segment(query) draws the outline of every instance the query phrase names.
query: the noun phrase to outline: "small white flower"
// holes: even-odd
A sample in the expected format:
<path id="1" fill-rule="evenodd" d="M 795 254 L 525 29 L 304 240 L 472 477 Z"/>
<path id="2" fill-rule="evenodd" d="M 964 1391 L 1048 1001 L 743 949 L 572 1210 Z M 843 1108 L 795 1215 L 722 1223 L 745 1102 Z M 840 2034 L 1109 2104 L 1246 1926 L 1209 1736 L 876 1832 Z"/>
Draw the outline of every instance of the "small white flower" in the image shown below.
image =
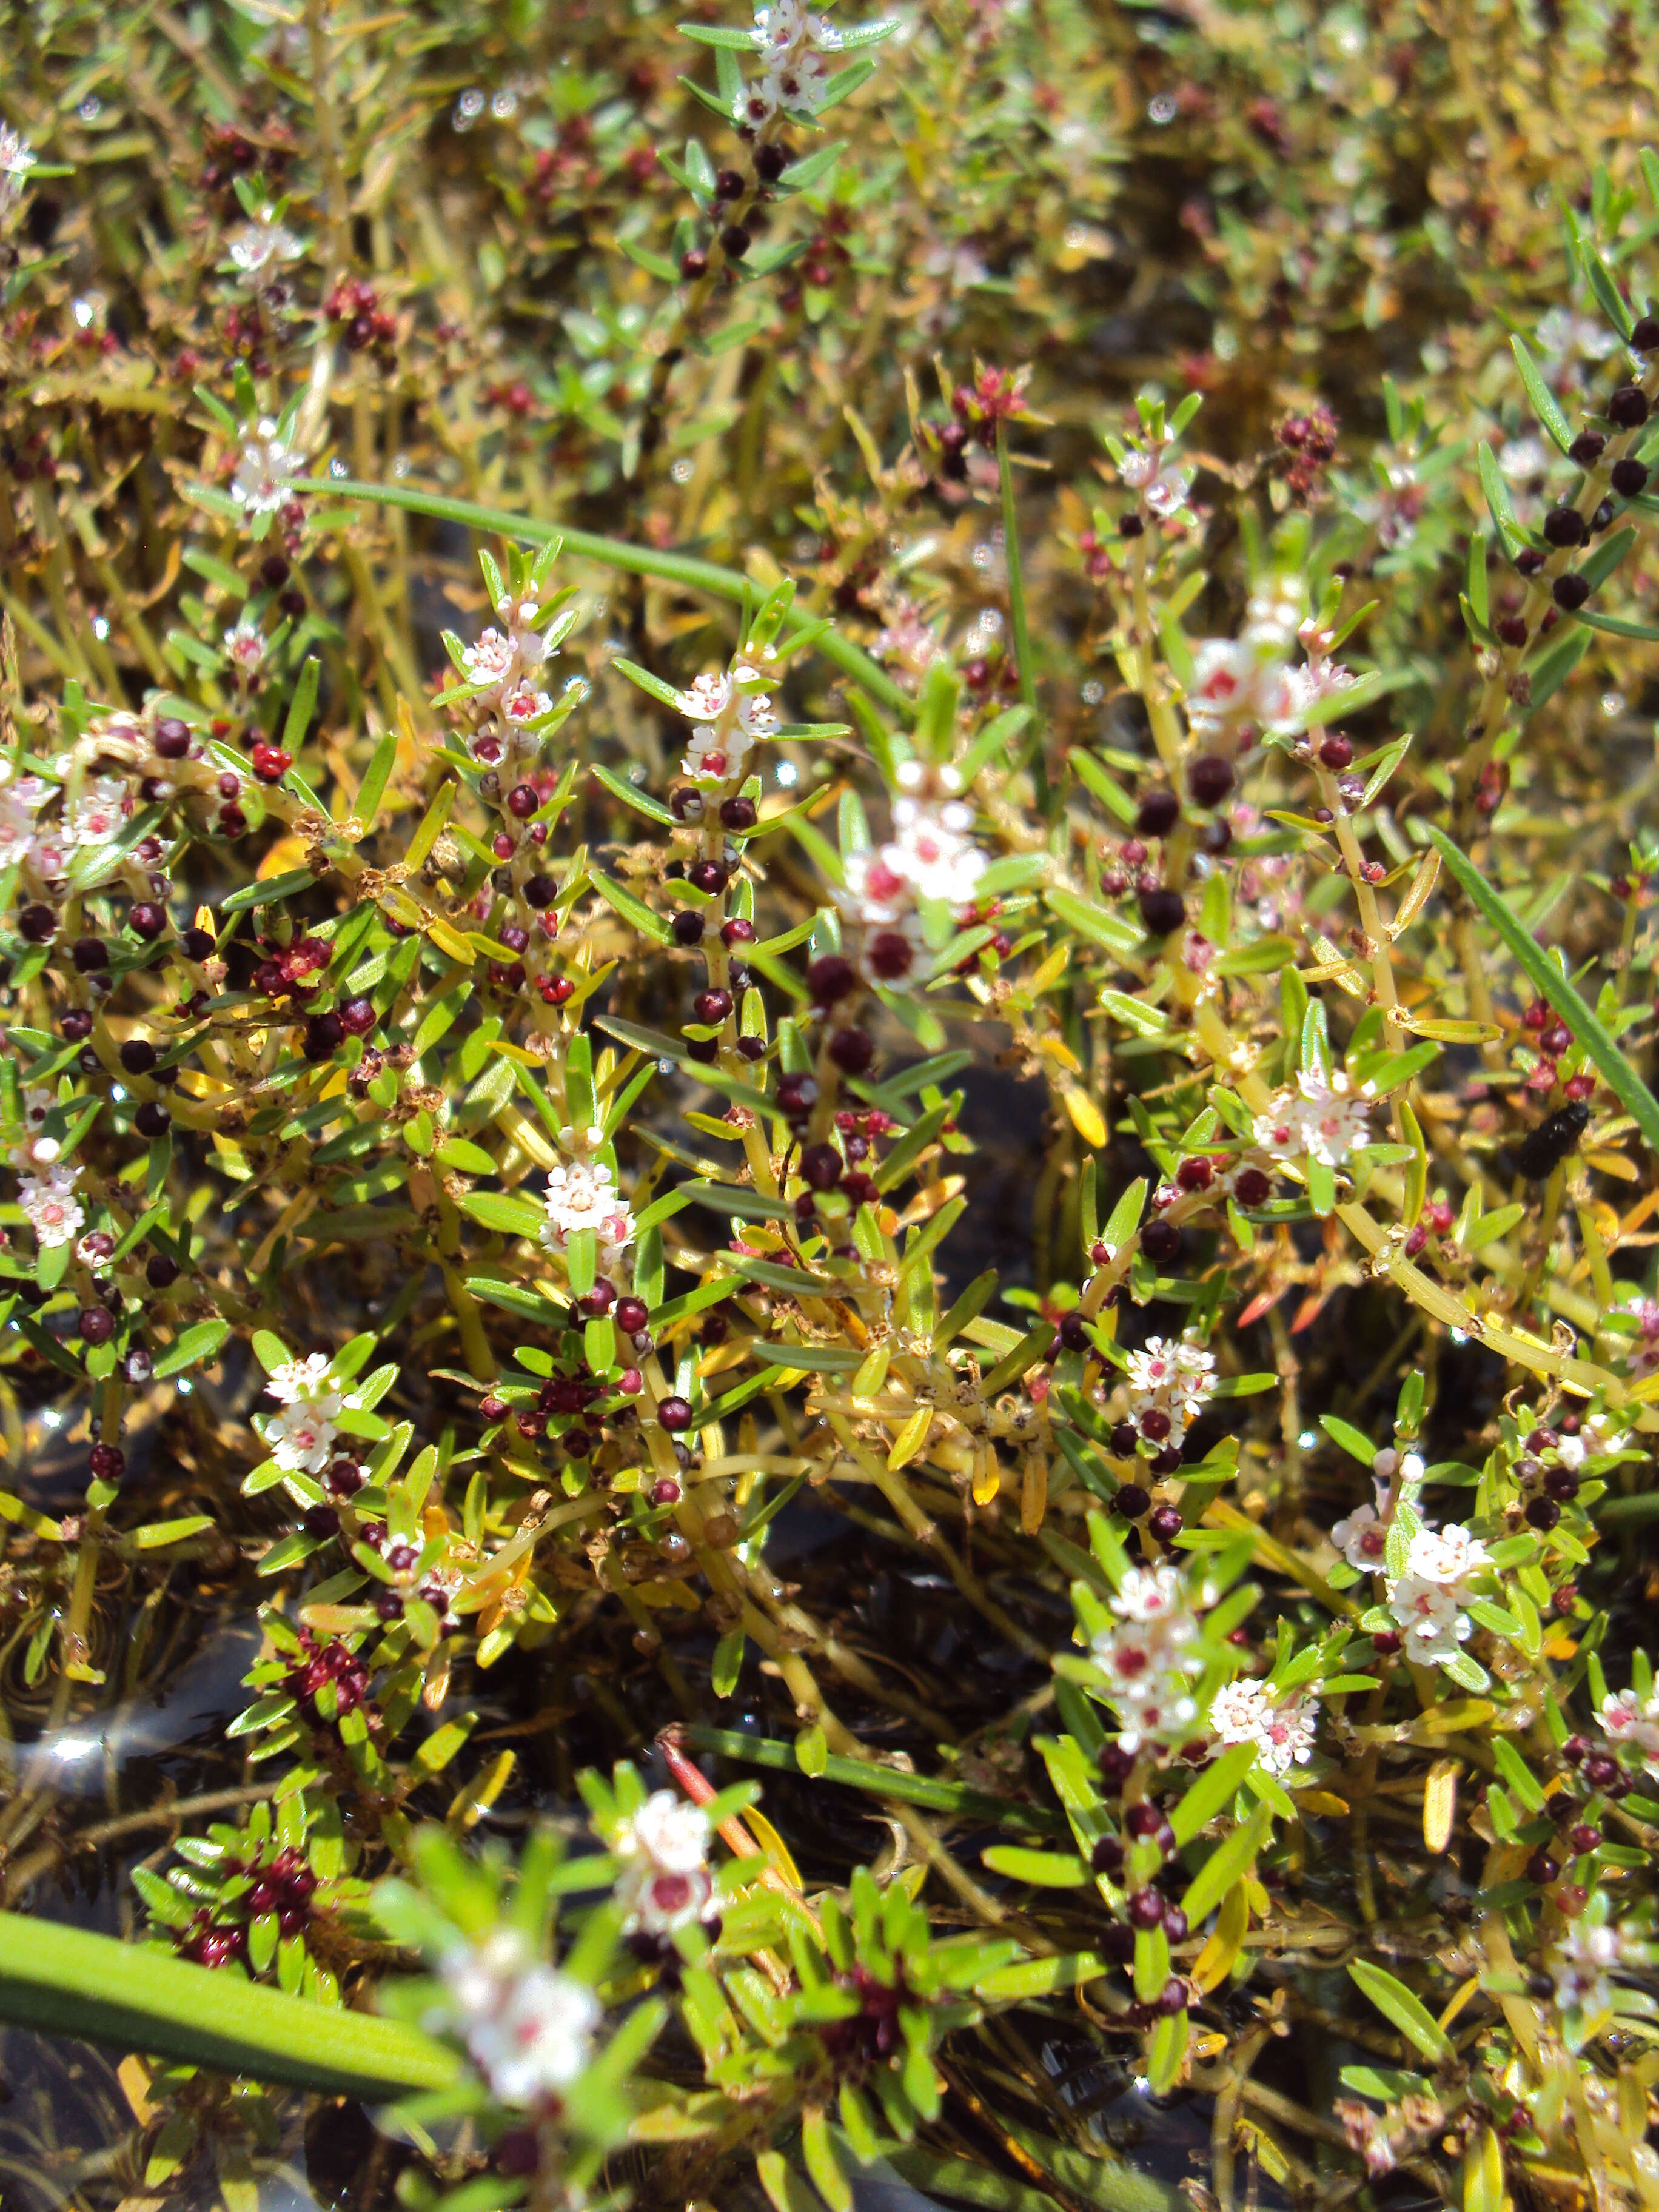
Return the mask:
<path id="1" fill-rule="evenodd" d="M 1187 1610 L 1181 1577 L 1174 1567 L 1162 1563 L 1152 1568 L 1129 1568 L 1111 1601 L 1113 1610 L 1123 1619 L 1144 1624 L 1157 1621 L 1167 1624 L 1181 1641 L 1189 1640 L 1197 1629 Z"/>
<path id="2" fill-rule="evenodd" d="M 520 683 L 509 691 L 503 700 L 501 711 L 510 723 L 521 726 L 538 720 L 552 711 L 553 702 L 550 696 L 526 683 Z"/>
<path id="3" fill-rule="evenodd" d="M 1583 1420 L 1576 1434 L 1561 1436 L 1553 1455 L 1561 1466 L 1577 1473 L 1592 1458 L 1620 1451 L 1628 1440 L 1628 1432 L 1616 1425 L 1607 1414 L 1595 1414 Z"/>
<path id="4" fill-rule="evenodd" d="M 106 844 L 118 833 L 127 817 L 129 808 L 128 789 L 124 781 L 112 776 L 90 779 L 66 809 L 61 831 L 66 844 L 71 847 L 90 847 Z"/>
<path id="5" fill-rule="evenodd" d="M 1600 1709 L 1601 1723 L 1608 1738 L 1615 1744 L 1628 1743 L 1649 1758 L 1659 1756 L 1659 1695 L 1650 1696 L 1644 1705 L 1632 1689 L 1629 1688 L 1604 1698 Z"/>
<path id="6" fill-rule="evenodd" d="M 265 658 L 265 643 L 263 635 L 252 622 L 246 620 L 222 633 L 222 648 L 228 658 L 245 678 L 258 675 Z"/>
<path id="7" fill-rule="evenodd" d="M 489 626 L 476 643 L 463 649 L 463 665 L 469 683 L 483 684 L 499 684 L 512 672 L 518 657 L 514 638 Z"/>
<path id="8" fill-rule="evenodd" d="M 1453 1523 L 1438 1531 L 1419 1529 L 1412 1539 L 1407 1570 L 1408 1576 L 1445 1586 L 1462 1596 L 1470 1578 L 1489 1564 L 1486 1546 L 1461 1524 Z"/>
<path id="9" fill-rule="evenodd" d="M 710 1832 L 708 1820 L 702 1808 L 665 1789 L 654 1792 L 619 1832 L 613 1846 L 620 1857 L 647 1860 L 660 1870 L 681 1874 L 693 1874 L 706 1866 Z"/>
<path id="10" fill-rule="evenodd" d="M 283 1473 L 319 1474 L 331 1458 L 336 1431 L 330 1419 L 312 1405 L 299 1401 L 283 1407 L 278 1413 L 265 1417 L 264 1437 L 277 1466 Z"/>
<path id="11" fill-rule="evenodd" d="M 299 240 L 266 210 L 256 219 L 244 223 L 228 235 L 226 243 L 228 258 L 252 291 L 265 290 L 277 277 L 283 266 L 299 258 L 304 249 Z"/>
<path id="12" fill-rule="evenodd" d="M 0 215 L 5 214 L 21 196 L 23 180 L 35 159 L 32 147 L 8 126 L 0 124 Z"/>
<path id="13" fill-rule="evenodd" d="M 289 1360 L 273 1370 L 267 1378 L 266 1394 L 283 1406 L 304 1405 L 327 1420 L 337 1418 L 344 1403 L 338 1384 L 331 1378 L 331 1363 L 325 1354 L 314 1353 L 303 1359 Z"/>
<path id="14" fill-rule="evenodd" d="M 710 1830 L 703 1809 L 665 1790 L 655 1792 L 615 1838 L 613 1849 L 628 1863 L 616 1893 L 626 1910 L 625 1930 L 661 1936 L 708 1914 L 713 1903 L 713 1883 L 707 1863 Z"/>
<path id="15" fill-rule="evenodd" d="M 1352 1567 L 1361 1572 L 1374 1573 L 1382 1571 L 1388 1530 L 1373 1505 L 1362 1504 L 1351 1515 L 1337 1523 L 1331 1531 L 1332 1540 Z"/>
<path id="16" fill-rule="evenodd" d="M 1208 1726 L 1224 1744 L 1255 1743 L 1264 1767 L 1273 1776 L 1282 1776 L 1312 1758 L 1318 1712 L 1311 1699 L 1292 1697 L 1277 1701 L 1265 1683 L 1242 1679 L 1224 1686 L 1213 1696 L 1208 1717 Z"/>
<path id="17" fill-rule="evenodd" d="M 1470 1632 L 1470 1621 L 1459 1607 L 1455 1591 L 1446 1584 L 1407 1573 L 1390 1588 L 1389 1601 L 1393 1618 L 1404 1632 L 1407 1657 L 1423 1663 L 1438 1663 L 1453 1655 Z"/>
<path id="18" fill-rule="evenodd" d="M 76 1239 L 85 1220 L 84 1210 L 74 1194 L 80 1171 L 74 1168 L 53 1167 L 45 1178 L 24 1176 L 20 1182 L 19 1202 L 32 1227 L 39 1248 L 42 1250 L 70 1243 Z"/>
<path id="19" fill-rule="evenodd" d="M 252 514 L 275 513 L 289 500 L 292 477 L 299 472 L 300 458 L 279 434 L 275 419 L 265 416 L 243 441 L 239 465 L 230 487 L 236 501 Z"/>
<path id="20" fill-rule="evenodd" d="M 732 694 L 732 682 L 729 674 L 723 672 L 706 672 L 696 678 L 690 690 L 675 694 L 675 702 L 679 711 L 689 719 L 697 723 L 717 720 L 730 704 Z"/>
<path id="21" fill-rule="evenodd" d="M 590 1986 L 532 1959 L 522 1936 L 501 1929 L 478 1943 L 458 1945 L 441 1960 L 440 1966 L 467 2050 L 500 2103 L 532 2108 L 574 2082 L 588 2065 L 603 2009 Z"/>

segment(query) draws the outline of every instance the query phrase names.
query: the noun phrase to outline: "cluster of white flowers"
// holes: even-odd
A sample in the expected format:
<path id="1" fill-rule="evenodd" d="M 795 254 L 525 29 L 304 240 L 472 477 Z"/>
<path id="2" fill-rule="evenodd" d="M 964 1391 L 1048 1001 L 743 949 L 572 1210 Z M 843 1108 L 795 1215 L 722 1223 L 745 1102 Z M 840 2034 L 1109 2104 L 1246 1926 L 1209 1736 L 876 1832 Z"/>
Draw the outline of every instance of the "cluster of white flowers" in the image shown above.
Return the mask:
<path id="1" fill-rule="evenodd" d="M 1351 687 L 1356 679 L 1346 665 L 1329 660 L 1324 649 L 1327 641 L 1312 621 L 1303 619 L 1300 590 L 1293 581 L 1279 579 L 1251 595 L 1239 638 L 1203 640 L 1194 648 L 1194 672 L 1185 703 L 1194 738 L 1212 747 L 1223 740 L 1243 745 L 1253 730 L 1282 735 L 1299 730 L 1310 707 Z M 1285 657 L 1297 637 L 1308 651 L 1306 665 L 1288 665 Z"/>
<path id="2" fill-rule="evenodd" d="M 690 690 L 674 695 L 678 710 L 696 726 L 681 763 L 683 773 L 707 789 L 742 781 L 754 741 L 775 734 L 780 723 L 769 695 L 775 679 L 750 663 L 739 659 L 728 672 L 708 672 L 696 678 Z"/>
<path id="3" fill-rule="evenodd" d="M 252 515 L 276 513 L 290 500 L 292 478 L 299 472 L 301 458 L 279 433 L 277 422 L 272 417 L 262 417 L 243 440 L 238 465 L 232 479 L 230 492 L 237 503 Z"/>
<path id="4" fill-rule="evenodd" d="M 892 805 L 893 836 L 887 842 L 846 855 L 846 885 L 833 895 L 843 916 L 862 933 L 861 964 L 869 979 L 893 986 L 927 980 L 925 903 L 941 904 L 960 921 L 971 908 L 988 858 L 970 840 L 973 811 L 962 797 L 959 773 L 948 764 L 927 769 L 914 761 L 902 764 L 898 775 L 900 791 Z"/>
<path id="5" fill-rule="evenodd" d="M 1407 1656 L 1420 1664 L 1442 1664 L 1453 1656 L 1472 1632 L 1470 1620 L 1461 1606 L 1473 1593 L 1473 1579 L 1490 1565 L 1485 1545 L 1461 1524 L 1453 1523 L 1437 1531 L 1420 1528 L 1412 1538 L 1406 1571 L 1386 1585 L 1389 1610 L 1404 1634 Z"/>
<path id="6" fill-rule="evenodd" d="M 1199 1721 L 1199 1710 L 1191 1691 L 1192 1678 L 1201 1670 L 1202 1660 L 1195 1650 L 1199 1626 L 1188 1606 L 1178 1572 L 1168 1565 L 1129 1570 L 1111 1603 L 1118 1622 L 1095 1636 L 1091 1647 L 1105 1678 L 1108 1693 L 1121 1723 L 1121 1747 L 1133 1753 L 1147 1741 L 1178 1744 L 1191 1737 Z"/>
<path id="7" fill-rule="evenodd" d="M 503 1927 L 477 1942 L 457 1944 L 441 1958 L 439 1967 L 451 2007 L 431 2020 L 434 2029 L 458 2029 L 475 2064 L 501 2104 L 531 2110 L 569 2087 L 588 2065 L 603 2011 L 592 1987 L 532 1958 L 524 1936 Z"/>
<path id="8" fill-rule="evenodd" d="M 543 1200 L 546 1216 L 541 1232 L 543 1245 L 550 1251 L 565 1252 L 570 1235 L 583 1229 L 595 1231 L 600 1271 L 615 1269 L 635 1234 L 633 1214 L 617 1189 L 612 1170 L 605 1164 L 579 1152 L 578 1156 L 551 1169 Z M 599 1140 L 602 1133 L 586 1132 L 589 1143 Z"/>
<path id="9" fill-rule="evenodd" d="M 333 1456 L 337 1431 L 335 1424 L 346 1401 L 325 1355 L 317 1353 L 302 1359 L 290 1360 L 271 1372 L 267 1380 L 266 1394 L 278 1402 L 281 1411 L 264 1418 L 263 1437 L 278 1468 L 286 1474 L 320 1474 Z"/>
<path id="10" fill-rule="evenodd" d="M 1273 1777 L 1281 1777 L 1313 1756 L 1318 1709 L 1311 1698 L 1293 1695 L 1279 1699 L 1260 1680 L 1237 1680 L 1216 1691 L 1207 1715 L 1208 1728 L 1224 1745 L 1255 1744 L 1263 1766 Z"/>
<path id="11" fill-rule="evenodd" d="M 487 627 L 477 641 L 462 651 L 462 665 L 469 684 L 483 687 L 477 698 L 486 710 L 493 710 L 511 745 L 523 742 L 526 731 L 553 710 L 553 701 L 536 683 L 547 656 L 547 636 L 535 627 L 544 610 L 535 598 L 515 599 L 508 593 L 498 602 L 495 611 L 503 628 Z M 479 748 L 481 757 L 495 761 L 502 757 L 500 743 Z"/>
<path id="12" fill-rule="evenodd" d="M 225 240 L 228 260 L 248 289 L 256 295 L 264 292 L 278 281 L 283 269 L 303 253 L 302 243 L 275 217 L 274 210 L 266 207 L 258 216 L 238 227 Z"/>
<path id="13" fill-rule="evenodd" d="M 47 885 L 63 880 L 77 850 L 106 845 L 116 836 L 133 811 L 134 799 L 126 778 L 102 774 L 66 785 L 54 784 L 30 773 L 0 781 L 0 867 L 18 864 L 30 878 Z M 46 811 L 56 798 L 62 803 L 50 817 Z"/>
<path id="14" fill-rule="evenodd" d="M 6 214 L 21 197 L 23 179 L 33 164 L 34 157 L 32 147 L 7 125 L 0 125 L 0 216 Z"/>
<path id="15" fill-rule="evenodd" d="M 1256 1115 L 1254 1133 L 1257 1146 L 1276 1161 L 1315 1161 L 1335 1170 L 1369 1137 L 1368 1117 L 1375 1097 L 1370 1085 L 1355 1086 L 1345 1072 L 1339 1070 L 1328 1077 L 1310 1068 L 1299 1073 L 1295 1085 L 1276 1093 L 1265 1111 Z"/>
<path id="16" fill-rule="evenodd" d="M 756 128 L 780 112 L 808 118 L 815 115 L 831 74 L 823 57 L 836 52 L 842 45 L 841 33 L 824 18 L 809 11 L 799 0 L 769 0 L 757 9 L 751 39 L 763 66 L 760 78 L 737 96 L 733 118 L 740 125 Z"/>
<path id="17" fill-rule="evenodd" d="M 1161 1448 L 1178 1448 L 1216 1389 L 1214 1357 L 1194 1342 L 1152 1337 L 1142 1349 L 1127 1353 L 1126 1376 L 1130 1395 L 1126 1419 L 1143 1428 L 1147 1413 L 1162 1413 L 1169 1421 L 1168 1434 L 1152 1439 Z"/>
<path id="18" fill-rule="evenodd" d="M 611 1847 L 625 1865 L 615 1894 L 626 1909 L 625 1931 L 659 1938 L 713 1912 L 713 1879 L 708 1867 L 710 1826 L 702 1808 L 665 1789 L 654 1792 L 614 1838 Z"/>

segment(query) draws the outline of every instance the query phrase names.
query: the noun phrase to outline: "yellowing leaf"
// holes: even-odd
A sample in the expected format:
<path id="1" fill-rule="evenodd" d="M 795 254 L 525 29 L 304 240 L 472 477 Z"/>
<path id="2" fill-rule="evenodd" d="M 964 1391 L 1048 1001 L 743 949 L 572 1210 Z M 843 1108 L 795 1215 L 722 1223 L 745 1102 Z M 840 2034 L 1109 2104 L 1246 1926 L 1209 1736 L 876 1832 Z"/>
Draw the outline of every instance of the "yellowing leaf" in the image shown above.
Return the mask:
<path id="1" fill-rule="evenodd" d="M 1062 1094 L 1070 1118 L 1085 1142 L 1095 1150 L 1103 1150 L 1108 1143 L 1108 1131 L 1103 1116 L 1093 1101 L 1079 1087 L 1066 1085 Z"/>
<path id="2" fill-rule="evenodd" d="M 1425 1846 L 1436 1855 L 1443 1852 L 1449 1844 L 1455 1815 L 1457 1779 L 1461 1771 L 1461 1761 L 1443 1758 L 1432 1764 L 1424 1786 L 1423 1830 Z"/>
<path id="3" fill-rule="evenodd" d="M 1239 1954 L 1249 1924 L 1249 1886 L 1243 1880 L 1233 1886 L 1223 1900 L 1215 1926 L 1192 1967 L 1192 1977 L 1200 1989 L 1212 1991 L 1227 1978 Z"/>
<path id="4" fill-rule="evenodd" d="M 1497 1024 L 1458 1018 L 1426 1018 L 1399 1012 L 1395 1018 L 1399 1025 L 1413 1034 L 1427 1039 L 1450 1043 L 1482 1043 L 1497 1040 L 1503 1033 Z"/>
<path id="5" fill-rule="evenodd" d="M 308 847 L 305 840 L 291 832 L 276 841 L 259 863 L 257 872 L 258 879 L 263 881 L 295 871 L 305 866 Z"/>
<path id="6" fill-rule="evenodd" d="M 468 967 L 474 963 L 475 955 L 469 940 L 441 917 L 434 916 L 426 921 L 427 935 L 449 957 Z"/>
<path id="7" fill-rule="evenodd" d="M 887 1466 L 889 1472 L 896 1472 L 915 1456 L 926 1440 L 933 1416 L 933 1408 L 925 1406 L 917 1408 L 903 1424 L 889 1454 Z"/>
<path id="8" fill-rule="evenodd" d="M 797 1893 L 804 1888 L 800 1875 L 786 1844 L 772 1825 L 756 1808 L 746 1808 L 740 1817 L 778 1873 Z"/>

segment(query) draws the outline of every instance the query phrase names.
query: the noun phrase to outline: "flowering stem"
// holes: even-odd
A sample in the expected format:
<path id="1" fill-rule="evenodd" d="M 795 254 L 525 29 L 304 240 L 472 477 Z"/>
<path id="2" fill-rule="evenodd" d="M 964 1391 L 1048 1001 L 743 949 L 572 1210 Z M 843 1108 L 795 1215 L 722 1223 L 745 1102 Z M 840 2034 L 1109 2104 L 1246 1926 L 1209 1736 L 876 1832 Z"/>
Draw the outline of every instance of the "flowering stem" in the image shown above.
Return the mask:
<path id="1" fill-rule="evenodd" d="M 1030 643 L 1018 527 L 1018 517 L 1006 420 L 998 416 L 996 441 L 1012 633 L 1020 700 L 1036 715 L 1037 712 L 1037 697 Z M 1039 807 L 1046 807 L 1048 787 L 1041 731 L 1035 733 L 1031 752 L 1032 774 Z"/>

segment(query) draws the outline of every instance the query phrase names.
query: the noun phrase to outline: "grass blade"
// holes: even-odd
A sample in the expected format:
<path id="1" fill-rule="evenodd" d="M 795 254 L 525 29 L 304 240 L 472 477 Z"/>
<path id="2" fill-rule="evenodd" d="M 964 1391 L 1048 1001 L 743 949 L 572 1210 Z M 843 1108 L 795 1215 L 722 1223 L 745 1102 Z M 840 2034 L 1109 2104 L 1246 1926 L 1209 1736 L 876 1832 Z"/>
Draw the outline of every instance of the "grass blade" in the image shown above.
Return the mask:
<path id="1" fill-rule="evenodd" d="M 1449 870 L 1486 920 L 1491 923 L 1540 995 L 1555 1009 L 1583 1047 L 1610 1091 L 1636 1123 L 1650 1151 L 1659 1156 L 1659 1103 L 1592 1009 L 1540 946 L 1511 908 L 1448 836 L 1431 825 L 1427 833 Z"/>
<path id="2" fill-rule="evenodd" d="M 222 2073 L 378 2101 L 393 2094 L 444 2087 L 455 2076 L 460 2061 L 448 2047 L 410 2026 L 349 2008 L 323 2005 L 104 1936 L 11 1913 L 0 1913 L 0 2017 L 23 2026 L 210 2067 Z"/>

